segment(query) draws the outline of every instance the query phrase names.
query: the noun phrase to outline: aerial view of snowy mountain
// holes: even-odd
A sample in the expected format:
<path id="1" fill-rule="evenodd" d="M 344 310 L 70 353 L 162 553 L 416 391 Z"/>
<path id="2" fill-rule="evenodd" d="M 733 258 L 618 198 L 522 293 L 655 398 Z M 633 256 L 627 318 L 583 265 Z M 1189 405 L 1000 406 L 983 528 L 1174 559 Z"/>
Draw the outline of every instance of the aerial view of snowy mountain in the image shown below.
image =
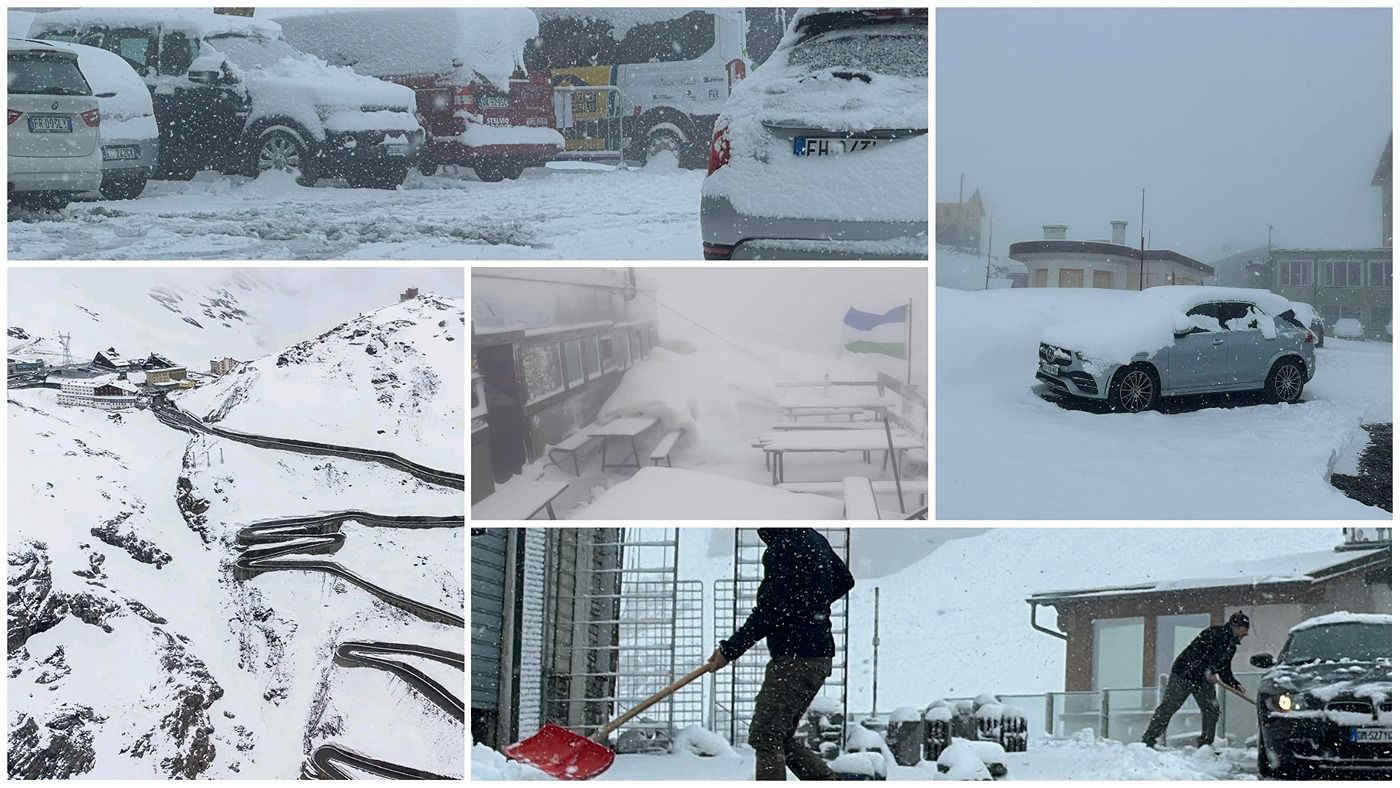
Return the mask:
<path id="1" fill-rule="evenodd" d="M 13 778 L 461 778 L 464 728 L 464 277 L 461 269 L 368 269 L 68 268 L 10 270 L 7 325 L 8 775 Z"/>

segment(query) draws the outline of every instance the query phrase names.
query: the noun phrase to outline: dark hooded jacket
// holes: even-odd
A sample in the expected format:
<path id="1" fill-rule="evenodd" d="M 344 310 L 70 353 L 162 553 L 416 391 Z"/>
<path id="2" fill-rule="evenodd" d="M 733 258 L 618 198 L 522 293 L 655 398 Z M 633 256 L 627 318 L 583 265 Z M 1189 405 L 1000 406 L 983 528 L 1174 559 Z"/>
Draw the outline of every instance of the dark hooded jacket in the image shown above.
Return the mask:
<path id="1" fill-rule="evenodd" d="M 854 587 L 854 580 L 848 568 L 823 536 L 811 528 L 785 529 L 761 529 L 757 531 L 767 547 L 763 556 L 764 577 L 758 589 L 756 606 L 740 629 L 719 645 L 727 661 L 734 661 L 761 639 L 767 638 L 769 652 L 774 657 L 791 656 L 806 658 L 834 657 L 835 649 L 830 620 L 830 607 Z"/>
<path id="2" fill-rule="evenodd" d="M 1196 683 L 1204 682 L 1206 671 L 1214 672 L 1221 682 L 1229 686 L 1240 687 L 1239 683 L 1232 673 L 1231 664 L 1240 641 L 1233 633 L 1229 624 L 1206 627 L 1179 655 L 1173 663 L 1172 673 Z"/>

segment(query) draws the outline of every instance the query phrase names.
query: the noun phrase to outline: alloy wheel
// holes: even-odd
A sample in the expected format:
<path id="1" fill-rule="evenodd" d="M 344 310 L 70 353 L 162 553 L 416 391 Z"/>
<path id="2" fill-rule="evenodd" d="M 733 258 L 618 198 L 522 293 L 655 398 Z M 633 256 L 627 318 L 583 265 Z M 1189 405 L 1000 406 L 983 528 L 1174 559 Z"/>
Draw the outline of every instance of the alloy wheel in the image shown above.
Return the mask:
<path id="1" fill-rule="evenodd" d="M 259 150 L 258 163 L 259 171 L 279 170 L 284 171 L 291 171 L 300 169 L 300 151 L 295 141 L 286 135 L 276 134 L 264 140 Z"/>
<path id="2" fill-rule="evenodd" d="M 1153 383 L 1151 378 L 1144 370 L 1137 369 L 1127 372 L 1120 383 L 1119 392 L 1120 403 L 1130 412 L 1138 412 L 1147 408 L 1152 399 L 1153 389 Z"/>
<path id="3" fill-rule="evenodd" d="M 1276 396 L 1283 401 L 1291 401 L 1298 395 L 1301 385 L 1301 374 L 1297 367 L 1291 364 L 1287 364 L 1279 368 L 1276 375 L 1275 386 Z"/>

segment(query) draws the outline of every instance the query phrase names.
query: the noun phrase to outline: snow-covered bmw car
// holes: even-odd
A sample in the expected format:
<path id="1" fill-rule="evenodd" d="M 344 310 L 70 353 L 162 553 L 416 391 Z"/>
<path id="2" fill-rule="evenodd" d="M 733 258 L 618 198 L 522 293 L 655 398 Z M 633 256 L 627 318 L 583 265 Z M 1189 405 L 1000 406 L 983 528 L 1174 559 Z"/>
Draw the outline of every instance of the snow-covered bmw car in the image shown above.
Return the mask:
<path id="1" fill-rule="evenodd" d="M 39 14 L 30 25 L 33 38 L 83 43 L 116 53 L 132 64 L 152 92 L 160 136 L 161 177 L 183 179 L 206 167 L 251 175 L 274 169 L 294 172 L 304 184 L 327 177 L 343 177 L 353 186 L 392 188 L 402 183 L 425 137 L 415 115 L 416 101 L 413 90 L 327 64 L 288 45 L 277 22 L 191 9 L 163 8 L 84 8 Z"/>
<path id="2" fill-rule="evenodd" d="M 49 208 L 62 208 L 76 195 L 99 188 L 102 178 L 102 161 L 99 145 L 100 107 L 74 53 L 39 42 L 9 39 L 7 63 L 8 165 L 7 201 L 11 203 L 34 203 Z"/>
<path id="3" fill-rule="evenodd" d="M 705 259 L 928 259 L 928 9 L 848 9 L 810 8 L 797 11 L 778 47 L 766 62 L 736 86 L 714 126 L 700 208 L 703 251 Z"/>
<path id="4" fill-rule="evenodd" d="M 78 57 L 79 65 L 96 94 L 101 112 L 100 139 L 103 167 L 100 195 L 107 199 L 134 199 L 141 194 L 158 164 L 159 134 L 151 95 L 144 82 L 127 61 L 118 55 L 92 46 L 54 41 L 40 44 L 73 51 Z"/>
<path id="5" fill-rule="evenodd" d="M 1135 413 L 1155 407 L 1160 397 L 1225 392 L 1262 390 L 1274 402 L 1296 402 L 1315 371 L 1314 334 L 1297 320 L 1290 301 L 1266 290 L 1199 286 L 1163 286 L 1150 288 L 1088 315 L 1047 328 L 1042 335 L 1035 378 L 1058 394 L 1107 401 L 1112 409 Z"/>
<path id="6" fill-rule="evenodd" d="M 1293 627 L 1279 655 L 1257 654 L 1249 660 L 1254 667 L 1265 668 L 1257 698 L 1258 726 L 1258 768 L 1261 776 L 1293 777 L 1308 771 L 1355 771 L 1388 776 L 1392 769 L 1392 652 L 1391 645 L 1392 619 L 1391 615 L 1336 613 L 1310 619 Z"/>

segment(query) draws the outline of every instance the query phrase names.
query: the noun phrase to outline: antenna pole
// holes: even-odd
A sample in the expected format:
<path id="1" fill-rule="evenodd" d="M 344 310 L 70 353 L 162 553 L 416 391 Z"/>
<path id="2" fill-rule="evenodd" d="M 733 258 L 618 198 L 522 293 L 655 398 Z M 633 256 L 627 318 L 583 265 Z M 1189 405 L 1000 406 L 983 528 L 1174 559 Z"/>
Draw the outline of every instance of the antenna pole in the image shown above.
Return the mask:
<path id="1" fill-rule="evenodd" d="M 1145 221 L 1145 187 L 1142 187 L 1142 196 L 1140 214 L 1140 272 L 1139 291 L 1144 290 L 1145 272 L 1145 229 L 1144 225 Z"/>

